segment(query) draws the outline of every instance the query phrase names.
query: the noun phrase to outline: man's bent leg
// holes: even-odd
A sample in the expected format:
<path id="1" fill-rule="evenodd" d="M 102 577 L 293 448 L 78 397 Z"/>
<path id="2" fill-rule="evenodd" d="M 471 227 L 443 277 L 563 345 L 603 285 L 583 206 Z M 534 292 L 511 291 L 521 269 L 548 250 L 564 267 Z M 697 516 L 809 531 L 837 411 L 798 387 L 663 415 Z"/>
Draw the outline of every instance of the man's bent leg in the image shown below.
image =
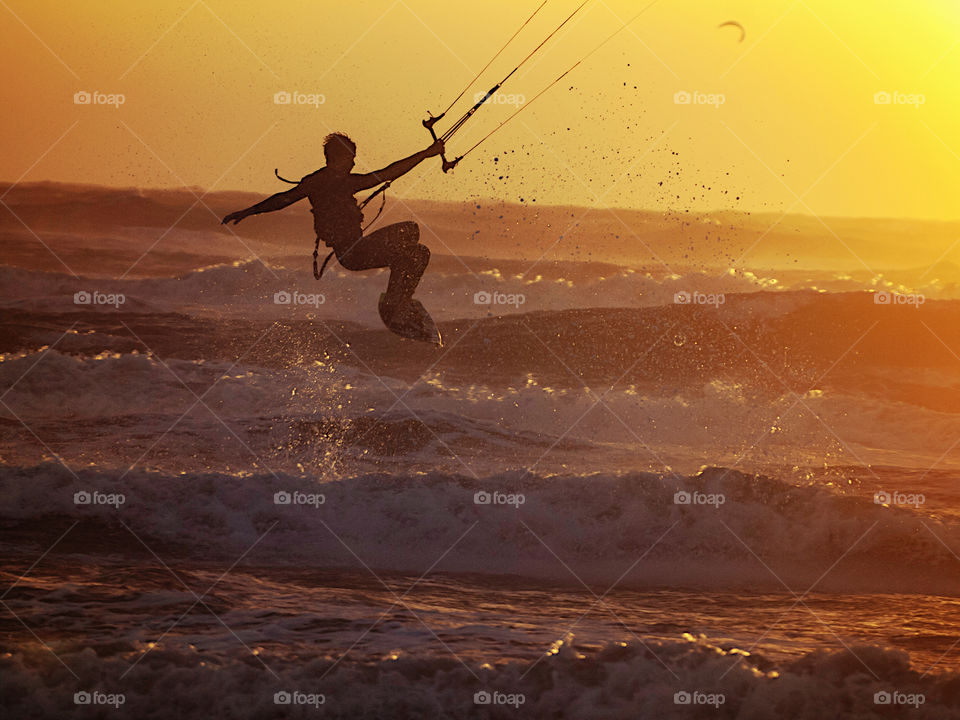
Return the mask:
<path id="1" fill-rule="evenodd" d="M 412 296 L 429 262 L 430 252 L 427 247 L 419 243 L 419 226 L 414 222 L 401 222 L 381 228 L 344 249 L 342 253 L 338 253 L 338 259 L 345 268 L 352 270 L 361 270 L 385 267 L 390 267 L 391 271 L 387 289 L 387 304 L 394 306 Z"/>
<path id="2" fill-rule="evenodd" d="M 387 294 L 390 301 L 397 300 L 405 300 L 412 297 L 424 273 L 430 258 L 430 250 L 424 245 L 418 244 L 400 254 L 396 263 L 391 265 L 391 275 L 388 285 Z"/>

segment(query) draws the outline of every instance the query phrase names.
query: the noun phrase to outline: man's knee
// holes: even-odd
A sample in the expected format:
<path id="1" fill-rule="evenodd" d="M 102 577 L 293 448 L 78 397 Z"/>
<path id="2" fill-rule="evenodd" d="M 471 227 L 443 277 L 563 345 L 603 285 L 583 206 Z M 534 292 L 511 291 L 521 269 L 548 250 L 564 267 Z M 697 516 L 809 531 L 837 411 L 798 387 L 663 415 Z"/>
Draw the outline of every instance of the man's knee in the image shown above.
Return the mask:
<path id="1" fill-rule="evenodd" d="M 420 234 L 419 225 L 415 222 L 408 221 L 400 223 L 400 237 L 405 244 L 416 244 L 419 242 Z"/>
<path id="2" fill-rule="evenodd" d="M 419 266 L 425 268 L 429 262 L 431 255 L 431 253 L 428 247 L 422 244 L 418 244 L 415 249 L 415 257 Z"/>

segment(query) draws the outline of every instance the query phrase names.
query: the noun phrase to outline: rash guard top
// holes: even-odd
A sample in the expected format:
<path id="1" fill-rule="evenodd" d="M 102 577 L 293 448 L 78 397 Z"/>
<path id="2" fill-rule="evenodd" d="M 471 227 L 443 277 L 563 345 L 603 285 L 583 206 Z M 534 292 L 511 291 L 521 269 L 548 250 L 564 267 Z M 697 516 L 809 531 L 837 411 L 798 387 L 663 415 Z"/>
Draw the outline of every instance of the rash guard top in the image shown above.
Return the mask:
<path id="1" fill-rule="evenodd" d="M 363 183 L 363 176 L 352 174 L 345 175 L 332 173 L 328 168 L 323 168 L 306 176 L 300 181 L 311 203 L 314 220 L 314 228 L 318 238 L 327 246 L 332 248 L 341 244 L 354 242 L 361 237 L 363 215 L 354 197 L 367 183 Z"/>

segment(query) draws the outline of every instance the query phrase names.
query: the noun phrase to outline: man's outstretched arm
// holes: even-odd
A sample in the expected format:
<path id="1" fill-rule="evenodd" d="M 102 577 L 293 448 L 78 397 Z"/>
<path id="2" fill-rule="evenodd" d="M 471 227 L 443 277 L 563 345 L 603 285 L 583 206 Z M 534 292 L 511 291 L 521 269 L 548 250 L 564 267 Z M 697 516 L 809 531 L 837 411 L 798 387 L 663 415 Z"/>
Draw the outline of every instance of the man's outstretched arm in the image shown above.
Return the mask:
<path id="1" fill-rule="evenodd" d="M 429 148 L 393 163 L 380 170 L 365 174 L 353 176 L 356 182 L 357 191 L 364 190 L 386 182 L 395 180 L 409 172 L 421 162 L 428 158 L 442 154 L 444 150 L 443 140 L 437 140 Z"/>
<path id="2" fill-rule="evenodd" d="M 275 194 L 260 202 L 246 209 L 232 213 L 223 218 L 222 224 L 237 223 L 251 215 L 276 211 L 284 208 L 306 197 L 306 191 L 302 183 L 287 191 Z"/>

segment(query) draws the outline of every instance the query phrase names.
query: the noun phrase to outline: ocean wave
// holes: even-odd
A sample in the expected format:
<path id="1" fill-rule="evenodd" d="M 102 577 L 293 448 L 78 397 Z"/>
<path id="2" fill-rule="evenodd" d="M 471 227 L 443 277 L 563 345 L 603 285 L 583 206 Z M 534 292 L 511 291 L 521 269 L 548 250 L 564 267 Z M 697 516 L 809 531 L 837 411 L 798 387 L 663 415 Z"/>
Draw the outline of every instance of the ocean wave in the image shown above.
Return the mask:
<path id="1" fill-rule="evenodd" d="M 215 265 L 188 271 L 174 277 L 94 278 L 0 266 L 0 307 L 34 312 L 65 313 L 81 310 L 96 312 L 181 312 L 195 316 L 285 318 L 312 316 L 332 319 L 345 317 L 378 328 L 377 300 L 386 283 L 386 270 L 353 274 L 334 264 L 319 284 L 313 278 L 308 263 L 288 267 L 267 265 L 257 260 Z M 677 298 L 708 302 L 731 295 L 761 293 L 772 303 L 771 297 L 786 291 L 818 291 L 825 283 L 802 277 L 786 280 L 739 269 L 720 273 L 691 269 L 682 274 L 658 273 L 608 265 L 572 264 L 544 267 L 528 274 L 522 265 L 505 261 L 470 259 L 474 266 L 445 261 L 426 274 L 417 293 L 438 320 L 515 315 L 533 311 L 600 308 L 639 308 L 673 304 Z M 77 305 L 74 295 L 85 292 L 123 297 L 122 305 L 94 302 Z M 860 282 L 839 279 L 828 284 L 832 292 L 848 292 L 865 289 Z M 766 307 L 780 313 L 797 302 L 782 301 Z M 928 297 L 939 297 L 944 294 L 932 288 Z M 291 301 L 278 302 L 286 292 Z"/>
<path id="2" fill-rule="evenodd" d="M 950 409 L 952 380 L 941 373 L 888 374 L 848 373 L 850 384 L 837 381 L 808 391 L 799 379 L 796 393 L 767 377 L 759 385 L 745 368 L 738 379 L 731 368 L 671 370 L 666 362 L 677 358 L 665 349 L 658 370 L 671 376 L 663 385 L 633 375 L 612 388 L 601 366 L 582 382 L 541 351 L 529 370 L 514 356 L 497 366 L 479 347 L 419 379 L 400 361 L 324 356 L 274 366 L 269 356 L 256 358 L 264 364 L 223 359 L 190 360 L 189 341 L 217 343 L 198 329 L 155 322 L 131 334 L 121 327 L 111 332 L 74 331 L 52 341 L 57 347 L 0 355 L 0 379 L 8 408 L 47 438 L 69 462 L 85 464 L 84 453 L 97 447 L 97 462 L 125 466 L 139 457 L 124 454 L 125 448 L 162 435 L 179 417 L 190 449 L 181 468 L 160 464 L 169 470 L 197 468 L 188 458 L 201 456 L 211 470 L 234 465 L 237 441 L 225 439 L 222 418 L 234 424 L 233 430 L 255 454 L 272 459 L 275 469 L 292 470 L 320 451 L 362 453 L 448 464 L 452 453 L 487 468 L 528 467 L 541 456 L 594 451 L 592 469 L 670 467 L 688 470 L 706 462 L 809 465 L 866 462 L 907 467 L 954 466 L 954 458 L 943 453 L 960 431 L 960 420 Z M 282 341 L 267 344 L 266 353 L 289 353 Z M 36 450 L 39 446 L 26 435 L 16 452 Z M 143 349 L 138 333 L 147 333 L 156 355 Z M 360 358 L 367 354 L 355 343 Z"/>
<path id="3" fill-rule="evenodd" d="M 165 474 L 141 471 L 68 470 L 51 465 L 3 469 L 2 517 L 22 528 L 60 527 L 69 518 L 108 528 L 122 521 L 151 542 L 189 556 L 235 558 L 257 542 L 251 561 L 336 568 L 356 566 L 358 560 L 381 570 L 423 572 L 441 557 L 437 571 L 472 573 L 642 587 L 770 588 L 898 592 L 955 593 L 955 558 L 949 549 L 960 544 L 960 526 L 954 518 L 928 516 L 917 506 L 878 504 L 872 490 L 803 485 L 723 468 L 707 468 L 691 476 L 639 473 L 541 476 L 512 471 L 479 479 L 445 474 L 371 474 L 325 482 L 289 475 Z M 77 505 L 77 492 L 101 493 L 84 504 Z M 122 494 L 123 503 L 107 501 Z M 101 551 L 117 550 L 108 543 Z"/>
<path id="4" fill-rule="evenodd" d="M 228 715 L 235 718 L 311 717 L 319 711 L 324 717 L 355 718 L 517 717 L 617 719 L 624 718 L 689 718 L 693 712 L 723 718 L 865 718 L 901 716 L 943 720 L 960 717 L 960 679 L 955 674 L 923 675 L 910 667 L 907 653 L 870 645 L 839 651 L 817 651 L 778 665 L 735 648 L 716 646 L 701 636 L 588 646 L 569 636 L 553 645 L 538 662 L 470 666 L 451 656 L 420 658 L 392 656 L 375 663 L 342 662 L 324 652 L 292 662 L 270 655 L 216 658 L 193 647 L 163 646 L 101 657 L 89 649 L 58 648 L 62 666 L 43 647 L 0 655 L 0 685 L 5 707 L 15 717 L 47 718 L 88 717 L 91 707 L 76 704 L 75 693 L 89 702 L 117 705 L 124 714 L 147 719 Z"/>
<path id="5" fill-rule="evenodd" d="M 417 367 L 433 367 L 473 383 L 513 381 L 531 375 L 546 383 L 564 385 L 642 384 L 647 387 L 702 387 L 719 379 L 760 391 L 848 390 L 955 412 L 960 406 L 960 377 L 947 348 L 960 346 L 960 301 L 928 301 L 922 309 L 876 304 L 871 293 L 751 292 L 727 295 L 720 306 L 674 303 L 671 297 L 640 297 L 636 307 L 593 307 L 604 296 L 591 290 L 579 309 L 546 309 L 531 301 L 518 312 L 476 306 L 464 288 L 434 297 L 447 348 L 439 353 L 431 346 L 403 341 L 389 334 L 374 317 L 378 287 L 371 286 L 345 304 L 330 302 L 311 308 L 273 303 L 273 285 L 251 295 L 229 289 L 220 296 L 243 316 L 190 316 L 184 303 L 165 303 L 160 292 L 116 308 L 74 304 L 70 284 L 44 309 L 30 309 L 30 290 L 10 306 L 0 333 L 0 352 L 17 353 L 56 343 L 59 350 L 77 353 L 126 352 L 146 341 L 158 355 L 203 360 L 236 360 L 238 351 L 255 350 L 256 362 L 281 368 L 326 358 L 387 376 L 415 376 Z M 200 292 L 218 293 L 219 282 L 146 280 L 137 283 L 168 283 L 172 293 L 196 287 L 195 307 L 225 308 Z M 232 267 L 209 270 L 235 280 Z M 116 295 L 123 289 L 109 286 L 97 292 Z M 262 272 L 250 267 L 245 270 L 265 282 Z"/>

